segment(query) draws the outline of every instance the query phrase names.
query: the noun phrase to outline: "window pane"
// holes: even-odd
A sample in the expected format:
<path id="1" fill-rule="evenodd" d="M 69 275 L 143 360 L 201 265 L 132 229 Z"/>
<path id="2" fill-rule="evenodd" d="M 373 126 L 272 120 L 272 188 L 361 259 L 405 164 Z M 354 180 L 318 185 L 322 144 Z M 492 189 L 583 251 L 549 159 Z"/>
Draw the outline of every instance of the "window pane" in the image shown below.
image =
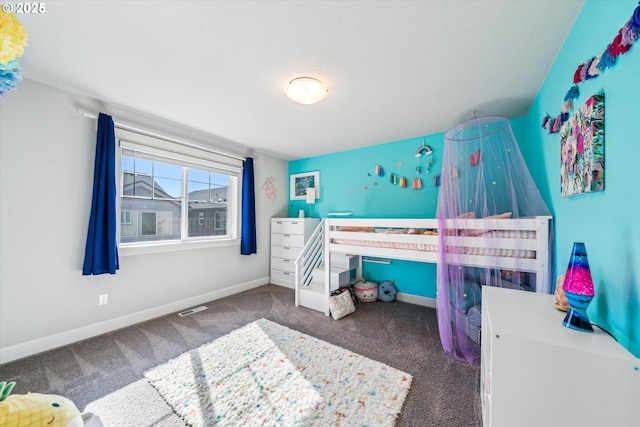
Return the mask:
<path id="1" fill-rule="evenodd" d="M 170 178 L 174 179 L 181 180 L 182 176 L 182 167 L 176 165 L 158 162 L 153 162 L 153 173 L 156 178 L 160 177 L 163 178 Z"/>
<path id="2" fill-rule="evenodd" d="M 143 174 L 151 176 L 153 172 L 153 162 L 149 160 L 146 159 L 134 158 L 134 171 L 138 174 Z"/>
<path id="3" fill-rule="evenodd" d="M 219 236 L 224 237 L 234 237 L 236 233 L 230 229 L 227 222 L 230 187 L 235 189 L 230 201 L 237 204 L 237 178 L 236 174 L 191 167 L 172 162 L 176 159 L 167 160 L 159 154 L 150 154 L 143 151 L 139 152 L 125 147 L 121 152 L 120 162 L 121 170 L 120 178 L 121 186 L 119 235 L 121 243 L 133 243 L 184 240 Z M 183 207 L 186 202 L 187 219 L 183 221 Z M 186 173 L 187 178 L 185 183 L 182 175 Z M 235 221 L 232 217 L 231 224 L 235 227 Z M 234 206 L 233 213 L 238 208 Z"/>
<path id="4" fill-rule="evenodd" d="M 182 180 L 180 179 L 176 180 L 176 179 L 163 178 L 155 177 L 154 198 L 157 199 L 180 199 L 182 192 Z"/>
<path id="5" fill-rule="evenodd" d="M 134 194 L 135 186 L 134 184 L 135 176 L 133 173 L 129 172 L 123 172 L 122 175 L 122 194 L 126 196 L 133 196 Z"/>
<path id="6" fill-rule="evenodd" d="M 120 235 L 120 243 L 149 242 L 165 240 L 180 240 L 181 202 L 174 200 L 158 200 L 122 197 L 121 202 L 121 216 L 125 212 L 130 212 L 131 224 L 127 225 L 121 224 Z"/>
<path id="7" fill-rule="evenodd" d="M 209 180 L 209 176 L 210 172 L 208 171 L 198 169 L 190 168 L 188 170 L 188 178 L 190 182 L 196 182 L 207 183 L 208 185 Z"/>
<path id="8" fill-rule="evenodd" d="M 188 183 L 189 201 L 194 201 L 209 202 L 209 184 L 205 183 L 189 181 Z"/>
<path id="9" fill-rule="evenodd" d="M 229 177 L 230 176 L 212 172 L 211 175 L 211 181 L 210 181 L 213 186 L 221 187 L 225 187 L 225 188 L 229 186 Z"/>
<path id="10" fill-rule="evenodd" d="M 129 156 L 124 156 L 124 154 L 121 158 L 121 170 L 124 171 L 130 172 L 134 172 L 134 158 Z"/>
<path id="11" fill-rule="evenodd" d="M 215 172 L 190 168 L 188 171 L 188 197 L 189 205 L 188 237 L 227 235 L 226 215 L 227 211 L 227 196 L 229 177 Z"/>
<path id="12" fill-rule="evenodd" d="M 140 197 L 158 199 L 181 199 L 182 195 L 182 167 L 171 164 L 128 156 L 122 155 L 121 159 L 122 179 L 122 196 Z"/>

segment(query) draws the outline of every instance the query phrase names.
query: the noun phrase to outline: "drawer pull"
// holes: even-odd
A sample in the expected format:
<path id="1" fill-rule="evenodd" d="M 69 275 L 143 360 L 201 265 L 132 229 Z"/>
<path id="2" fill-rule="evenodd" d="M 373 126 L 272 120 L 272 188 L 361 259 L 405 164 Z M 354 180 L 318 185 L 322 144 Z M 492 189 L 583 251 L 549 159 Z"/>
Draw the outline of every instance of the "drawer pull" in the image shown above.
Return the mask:
<path id="1" fill-rule="evenodd" d="M 284 275 L 289 275 L 292 273 L 288 272 L 283 272 Z"/>
<path id="2" fill-rule="evenodd" d="M 290 237 L 290 234 L 285 234 L 282 236 L 286 237 Z"/>
<path id="3" fill-rule="evenodd" d="M 287 250 L 292 248 L 285 246 L 283 248 Z"/>
<path id="4" fill-rule="evenodd" d="M 288 259 L 283 259 L 283 262 L 287 262 L 287 263 L 291 261 Z"/>

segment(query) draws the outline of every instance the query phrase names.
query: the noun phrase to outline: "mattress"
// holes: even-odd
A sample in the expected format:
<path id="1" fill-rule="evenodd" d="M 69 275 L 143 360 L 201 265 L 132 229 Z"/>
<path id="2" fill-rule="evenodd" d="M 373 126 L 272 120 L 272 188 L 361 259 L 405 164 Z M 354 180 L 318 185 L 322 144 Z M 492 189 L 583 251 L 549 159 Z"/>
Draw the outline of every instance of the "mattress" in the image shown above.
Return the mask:
<path id="1" fill-rule="evenodd" d="M 482 247 L 474 246 L 470 247 L 452 246 L 446 246 L 446 252 L 470 255 L 505 257 L 531 259 L 535 259 L 536 255 L 536 250 L 527 250 L 508 248 L 502 248 Z M 438 252 L 438 244 L 389 241 L 378 241 L 354 239 L 334 238 L 332 242 L 338 244 L 358 246 L 377 247 L 432 252 Z M 523 239 L 536 239 L 536 231 L 499 230 L 497 231 L 490 231 L 482 234 L 483 237 Z M 481 242 L 487 242 L 485 238 Z"/>

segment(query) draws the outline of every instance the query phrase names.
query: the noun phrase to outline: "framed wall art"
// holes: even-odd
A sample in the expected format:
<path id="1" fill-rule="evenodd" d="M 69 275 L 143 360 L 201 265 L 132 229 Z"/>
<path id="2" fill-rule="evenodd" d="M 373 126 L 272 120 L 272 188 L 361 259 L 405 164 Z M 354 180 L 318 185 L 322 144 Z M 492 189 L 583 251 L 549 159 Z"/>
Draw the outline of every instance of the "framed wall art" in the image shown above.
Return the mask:
<path id="1" fill-rule="evenodd" d="M 605 130 L 604 111 L 604 94 L 599 94 L 591 97 L 563 125 L 560 131 L 561 165 L 560 169 L 561 197 L 569 197 L 581 194 L 595 192 L 604 190 L 604 134 Z"/>
<path id="2" fill-rule="evenodd" d="M 318 199 L 320 195 L 319 191 L 320 187 L 320 175 L 319 171 L 315 171 L 311 172 L 307 172 L 290 175 L 290 200 L 306 200 L 307 187 L 315 188 L 315 198 Z"/>

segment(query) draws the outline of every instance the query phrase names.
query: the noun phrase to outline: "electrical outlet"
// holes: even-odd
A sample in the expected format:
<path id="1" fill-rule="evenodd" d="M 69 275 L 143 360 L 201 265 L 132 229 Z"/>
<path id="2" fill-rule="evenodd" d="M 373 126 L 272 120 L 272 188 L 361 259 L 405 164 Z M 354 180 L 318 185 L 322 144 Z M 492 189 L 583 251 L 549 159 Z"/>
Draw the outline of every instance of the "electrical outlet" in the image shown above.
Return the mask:
<path id="1" fill-rule="evenodd" d="M 104 305 L 108 304 L 108 294 L 103 294 L 99 296 L 99 305 Z"/>

